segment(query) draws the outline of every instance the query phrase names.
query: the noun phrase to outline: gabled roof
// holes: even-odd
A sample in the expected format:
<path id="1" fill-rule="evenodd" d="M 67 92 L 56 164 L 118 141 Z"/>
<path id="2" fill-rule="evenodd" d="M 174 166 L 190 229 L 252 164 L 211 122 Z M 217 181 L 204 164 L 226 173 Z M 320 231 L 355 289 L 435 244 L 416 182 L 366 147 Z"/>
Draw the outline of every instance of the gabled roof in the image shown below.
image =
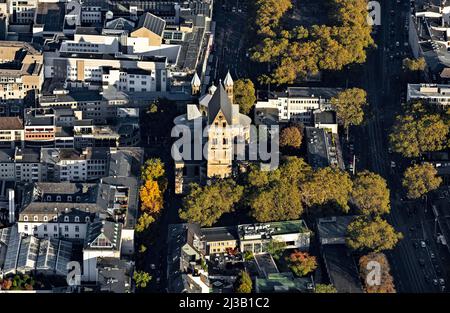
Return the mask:
<path id="1" fill-rule="evenodd" d="M 221 110 L 228 124 L 232 124 L 232 105 L 224 88 L 221 83 L 213 95 L 208 105 L 208 121 L 210 125 L 216 117 Z"/>
<path id="2" fill-rule="evenodd" d="M 120 224 L 103 220 L 95 222 L 89 225 L 88 232 L 86 239 L 85 249 L 103 249 L 120 250 L 120 242 L 121 228 Z"/>
<path id="3" fill-rule="evenodd" d="M 147 12 L 140 17 L 137 28 L 141 28 L 144 27 L 151 31 L 152 32 L 160 36 L 162 36 L 166 24 L 165 20 L 158 17 L 152 14 Z"/>

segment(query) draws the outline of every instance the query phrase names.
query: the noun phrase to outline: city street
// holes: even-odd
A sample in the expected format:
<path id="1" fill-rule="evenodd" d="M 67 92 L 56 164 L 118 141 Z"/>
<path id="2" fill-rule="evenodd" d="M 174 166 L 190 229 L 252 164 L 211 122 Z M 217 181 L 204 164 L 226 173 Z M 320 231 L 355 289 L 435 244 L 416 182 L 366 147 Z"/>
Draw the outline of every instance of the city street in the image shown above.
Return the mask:
<path id="1" fill-rule="evenodd" d="M 436 256 L 437 252 L 443 253 L 436 245 L 432 235 L 434 228 L 434 222 L 430 224 L 429 217 L 425 215 L 423 204 L 413 202 L 408 204 L 420 206 L 412 215 L 408 213 L 408 206 L 402 199 L 402 193 L 401 178 L 403 174 L 398 164 L 391 163 L 393 157 L 388 150 L 388 135 L 396 115 L 401 111 L 401 93 L 406 87 L 406 82 L 401 82 L 403 52 L 409 52 L 409 48 L 404 42 L 408 42 L 407 31 L 403 29 L 404 22 L 409 13 L 409 2 L 404 2 L 387 1 L 382 3 L 382 25 L 378 27 L 377 50 L 370 55 L 365 69 L 365 80 L 364 85 L 368 93 L 372 115 L 368 121 L 364 131 L 357 135 L 361 153 L 362 165 L 386 178 L 391 191 L 391 213 L 388 217 L 388 221 L 399 231 L 403 233 L 404 237 L 393 251 L 387 253 L 389 257 L 398 292 L 438 292 L 441 288 L 435 284 L 442 274 L 441 256 Z M 370 145 L 367 150 L 367 135 L 370 139 Z M 425 241 L 425 248 L 421 246 L 421 241 Z"/>

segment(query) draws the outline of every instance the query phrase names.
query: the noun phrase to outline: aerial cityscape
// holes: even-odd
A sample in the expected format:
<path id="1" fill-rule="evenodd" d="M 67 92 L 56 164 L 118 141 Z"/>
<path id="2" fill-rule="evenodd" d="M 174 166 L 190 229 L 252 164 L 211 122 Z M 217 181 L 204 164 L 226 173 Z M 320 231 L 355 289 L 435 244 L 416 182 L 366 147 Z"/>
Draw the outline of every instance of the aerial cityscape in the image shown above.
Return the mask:
<path id="1" fill-rule="evenodd" d="M 249 296 L 290 293 L 312 294 L 351 293 L 446 294 L 450 287 L 450 0 L 0 0 L 0 293 L 236 294 Z M 244 306 L 264 308 L 262 297 Z M 181 308 L 190 306 L 188 297 L 177 304 Z"/>

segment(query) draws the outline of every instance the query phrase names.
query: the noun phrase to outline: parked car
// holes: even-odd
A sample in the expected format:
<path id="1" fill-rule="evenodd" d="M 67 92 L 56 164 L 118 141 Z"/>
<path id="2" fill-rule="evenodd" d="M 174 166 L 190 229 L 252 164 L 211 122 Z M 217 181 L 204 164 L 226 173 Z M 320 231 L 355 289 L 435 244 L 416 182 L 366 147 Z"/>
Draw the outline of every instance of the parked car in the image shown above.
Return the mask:
<path id="1" fill-rule="evenodd" d="M 421 241 L 420 244 L 422 248 L 426 248 L 426 244 L 425 241 Z"/>
<path id="2" fill-rule="evenodd" d="M 425 260 L 421 258 L 420 260 L 419 258 L 419 265 L 421 266 L 425 266 Z"/>
<path id="3" fill-rule="evenodd" d="M 442 278 L 439 279 L 439 284 L 442 286 L 446 285 L 445 284 L 445 280 Z"/>

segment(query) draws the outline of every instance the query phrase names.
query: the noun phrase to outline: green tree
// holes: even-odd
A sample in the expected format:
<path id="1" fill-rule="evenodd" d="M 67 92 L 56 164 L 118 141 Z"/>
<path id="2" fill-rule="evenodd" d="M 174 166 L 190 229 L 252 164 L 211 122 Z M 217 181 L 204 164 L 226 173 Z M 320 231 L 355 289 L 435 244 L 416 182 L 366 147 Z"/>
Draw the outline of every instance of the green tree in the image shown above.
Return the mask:
<path id="1" fill-rule="evenodd" d="M 135 282 L 137 288 L 146 288 L 148 283 L 151 281 L 152 277 L 149 273 L 142 271 L 135 271 L 133 275 L 133 279 Z"/>
<path id="2" fill-rule="evenodd" d="M 315 287 L 315 293 L 337 293 L 337 291 L 335 287 L 331 284 L 327 285 L 328 284 L 316 284 Z"/>
<path id="3" fill-rule="evenodd" d="M 411 72 L 420 71 L 424 71 L 426 67 L 426 62 L 424 58 L 423 57 L 419 57 L 421 58 L 415 59 L 406 58 L 403 60 L 403 64 L 405 68 L 405 69 Z"/>
<path id="4" fill-rule="evenodd" d="M 302 277 L 312 272 L 317 268 L 317 264 L 316 257 L 312 256 L 311 256 L 306 252 L 297 251 L 297 250 L 290 254 L 290 255 L 288 259 L 290 269 L 298 276 Z"/>
<path id="5" fill-rule="evenodd" d="M 155 220 L 152 216 L 145 212 L 138 218 L 135 228 L 135 229 L 137 233 L 140 233 L 148 229 L 148 228 Z"/>
<path id="6" fill-rule="evenodd" d="M 409 168 L 405 171 L 403 179 L 402 184 L 406 189 L 408 198 L 413 199 L 417 199 L 421 197 L 429 192 L 434 190 L 438 188 L 442 182 L 442 178 L 437 176 L 437 171 L 432 164 L 428 163 L 424 163 L 420 165 L 417 164 Z"/>
<path id="7" fill-rule="evenodd" d="M 274 260 L 279 260 L 284 252 L 286 247 L 286 243 L 285 242 L 272 239 L 271 239 L 267 245 L 266 251 L 272 256 Z"/>
<path id="8" fill-rule="evenodd" d="M 243 194 L 243 187 L 238 185 L 231 179 L 215 180 L 212 184 L 202 187 L 196 184 L 192 184 L 190 192 L 183 200 L 183 207 L 179 211 L 179 215 L 181 219 L 186 220 L 192 223 L 197 223 L 203 226 L 212 226 L 223 215 L 221 214 L 232 212 L 236 203 L 240 200 Z"/>
<path id="9" fill-rule="evenodd" d="M 313 173 L 311 178 L 301 186 L 304 200 L 307 206 L 311 207 L 315 205 L 323 205 L 329 203 L 336 203 L 344 212 L 348 212 L 349 208 L 348 203 L 353 185 L 349 174 L 336 168 L 326 167 L 327 168 L 322 168 Z"/>
<path id="10" fill-rule="evenodd" d="M 359 172 L 353 183 L 352 197 L 354 202 L 358 207 L 362 214 L 367 215 L 380 215 L 390 213 L 390 193 L 385 180 L 380 175 L 367 171 Z"/>
<path id="11" fill-rule="evenodd" d="M 348 134 L 348 130 L 351 125 L 359 125 L 363 122 L 364 118 L 364 107 L 367 103 L 367 94 L 365 90 L 358 88 L 350 88 L 352 89 L 347 89 L 341 92 L 335 97 L 330 100 L 335 107 L 337 116 L 342 123 Z"/>
<path id="12" fill-rule="evenodd" d="M 354 250 L 369 250 L 377 252 L 393 249 L 399 240 L 403 238 L 402 234 L 395 231 L 395 229 L 386 221 L 377 216 L 373 219 L 365 217 L 358 217 L 348 225 L 346 242 L 349 247 Z"/>
<path id="13" fill-rule="evenodd" d="M 235 287 L 235 292 L 238 293 L 251 293 L 252 291 L 253 285 L 252 280 L 249 274 L 245 271 L 241 271 L 238 276 Z"/>
<path id="14" fill-rule="evenodd" d="M 234 84 L 233 92 L 234 96 L 234 101 L 239 105 L 241 113 L 248 115 L 256 101 L 256 93 L 255 88 L 253 82 L 249 79 L 238 79 Z"/>
<path id="15" fill-rule="evenodd" d="M 280 137 L 279 141 L 280 147 L 285 148 L 297 149 L 300 148 L 302 141 L 302 134 L 298 126 L 291 126 L 289 127 L 283 128 L 281 132 L 280 133 Z"/>

